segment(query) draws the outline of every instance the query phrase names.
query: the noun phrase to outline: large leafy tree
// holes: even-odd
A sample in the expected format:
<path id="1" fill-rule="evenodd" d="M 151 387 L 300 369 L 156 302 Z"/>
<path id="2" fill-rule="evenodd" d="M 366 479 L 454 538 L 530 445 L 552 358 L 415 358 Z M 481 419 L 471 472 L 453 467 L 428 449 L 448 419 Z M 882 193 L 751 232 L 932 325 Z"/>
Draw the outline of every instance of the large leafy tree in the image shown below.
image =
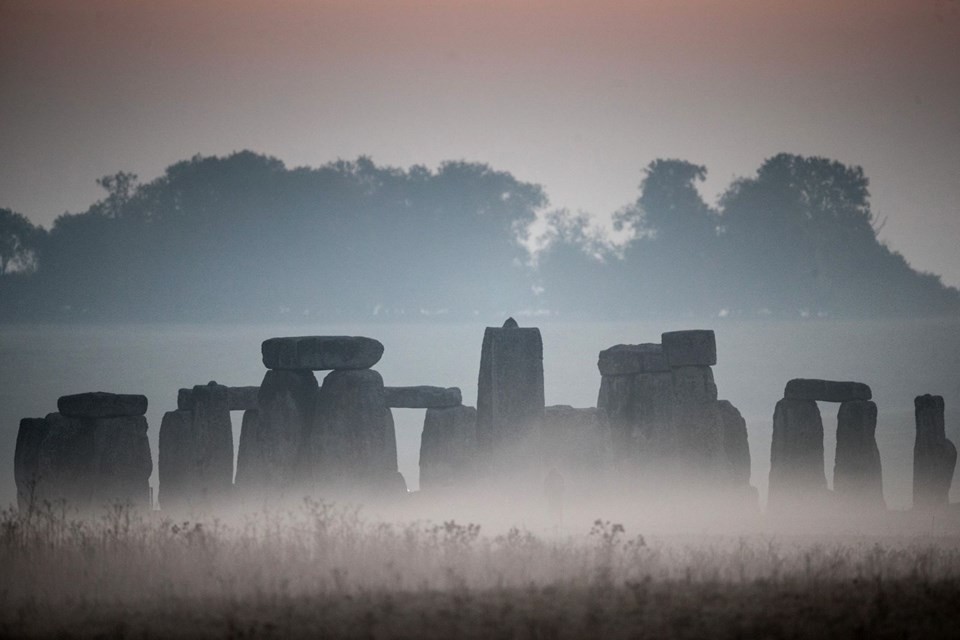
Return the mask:
<path id="1" fill-rule="evenodd" d="M 22 271 L 29 272 L 35 269 L 37 253 L 45 230 L 34 225 L 23 215 L 6 208 L 0 208 L 0 277 L 14 271 Z"/>

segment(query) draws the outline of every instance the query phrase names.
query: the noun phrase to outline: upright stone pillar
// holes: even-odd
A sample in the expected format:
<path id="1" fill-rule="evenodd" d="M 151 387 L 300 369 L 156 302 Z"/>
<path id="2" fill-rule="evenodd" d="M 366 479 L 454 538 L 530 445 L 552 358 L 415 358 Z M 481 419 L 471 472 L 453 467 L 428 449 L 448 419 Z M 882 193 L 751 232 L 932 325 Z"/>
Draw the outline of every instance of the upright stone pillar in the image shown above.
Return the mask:
<path id="1" fill-rule="evenodd" d="M 716 364 L 716 345 L 714 332 L 710 330 L 687 330 L 662 333 L 663 350 L 673 377 L 673 435 L 676 448 L 673 460 L 682 466 L 685 476 L 701 481 L 713 483 L 727 479 L 729 465 L 724 452 L 724 426 L 718 402 L 717 388 L 711 367 Z"/>
<path id="2" fill-rule="evenodd" d="M 777 403 L 773 420 L 773 434 L 771 448 L 771 466 L 769 480 L 768 509 L 775 510 L 787 507 L 815 504 L 824 498 L 826 491 L 826 479 L 824 471 L 823 428 L 820 412 L 815 401 L 784 398 Z"/>
<path id="3" fill-rule="evenodd" d="M 195 447 L 193 435 L 193 421 L 192 410 L 178 410 L 164 413 L 159 432 L 158 473 L 159 479 L 158 502 L 162 510 L 178 510 L 190 506 L 196 484 L 195 463 Z"/>
<path id="4" fill-rule="evenodd" d="M 477 429 L 478 445 L 485 454 L 513 459 L 519 456 L 528 460 L 537 454 L 544 413 L 543 345 L 539 328 L 520 328 L 511 317 L 499 328 L 488 327 L 485 331 L 482 348 L 478 386 Z"/>
<path id="5" fill-rule="evenodd" d="M 277 494 L 294 486 L 299 480 L 302 450 L 311 425 L 319 386 L 312 370 L 271 370 L 267 371 L 260 387 L 258 398 L 258 410 L 244 413 L 238 457 L 237 489 L 240 494 Z"/>
<path id="6" fill-rule="evenodd" d="M 308 437 L 309 475 L 312 485 L 320 490 L 337 493 L 360 494 L 391 492 L 399 486 L 395 430 L 391 410 L 387 407 L 382 376 L 372 369 L 358 370 L 336 370 L 326 376 L 318 392 L 311 430 Z"/>
<path id="7" fill-rule="evenodd" d="M 723 448 L 728 466 L 729 476 L 734 485 L 741 486 L 749 485 L 751 473 L 751 457 L 748 440 L 748 434 L 745 421 L 738 409 L 727 400 L 719 400 L 718 405 L 723 431 Z"/>
<path id="8" fill-rule="evenodd" d="M 881 462 L 875 435 L 877 419 L 877 408 L 874 402 L 867 400 L 852 400 L 841 403 L 838 414 L 837 436 L 833 488 L 834 493 L 848 506 L 878 509 L 884 509 Z"/>
<path id="9" fill-rule="evenodd" d="M 49 425 L 44 418 L 25 418 L 20 421 L 15 447 L 14 464 L 14 474 L 17 491 L 18 508 L 21 513 L 33 508 L 39 508 L 37 489 L 39 481 L 39 472 L 38 468 L 40 447 L 42 442 L 49 432 Z"/>
<path id="10" fill-rule="evenodd" d="M 421 441 L 419 460 L 420 474 L 420 491 L 430 491 L 445 487 L 463 485 L 475 479 L 477 448 L 476 437 L 477 412 L 475 408 L 460 405 L 446 408 L 430 408 L 426 410 Z"/>
<path id="11" fill-rule="evenodd" d="M 945 437 L 944 402 L 942 396 L 923 395 L 915 398 L 916 435 L 914 453 L 913 488 L 913 500 L 914 508 L 942 508 L 949 504 L 949 493 L 957 460 L 957 450 L 953 443 Z"/>
<path id="12" fill-rule="evenodd" d="M 144 414 L 147 408 L 147 400 L 144 396 L 96 392 L 61 397 L 58 401 L 59 413 L 50 414 L 45 418 L 47 433 L 38 446 L 36 459 L 37 493 L 41 499 L 66 502 L 70 507 L 100 509 L 107 505 L 119 503 L 138 508 L 150 508 L 149 477 L 152 472 L 152 460 L 147 437 L 147 423 Z"/>
<path id="13" fill-rule="evenodd" d="M 204 500 L 212 503 L 230 496 L 233 482 L 233 457 L 234 453 L 232 425 L 230 418 L 227 387 L 212 382 L 207 385 L 195 386 L 193 392 L 193 433 L 195 445 L 196 489 Z"/>

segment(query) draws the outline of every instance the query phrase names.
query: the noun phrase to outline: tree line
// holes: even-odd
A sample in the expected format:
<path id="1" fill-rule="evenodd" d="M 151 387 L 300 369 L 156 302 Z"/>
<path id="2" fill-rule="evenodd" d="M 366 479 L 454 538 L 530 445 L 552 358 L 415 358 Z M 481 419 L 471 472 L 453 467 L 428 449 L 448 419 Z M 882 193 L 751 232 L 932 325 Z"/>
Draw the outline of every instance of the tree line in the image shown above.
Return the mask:
<path id="1" fill-rule="evenodd" d="M 645 169 L 636 201 L 615 212 L 614 225 L 628 241 L 617 245 L 597 232 L 586 216 L 553 210 L 543 189 L 483 164 L 447 161 L 434 170 L 419 165 L 404 169 L 377 165 L 367 157 L 315 167 L 288 168 L 276 158 L 246 151 L 223 157 L 195 157 L 169 166 L 161 176 L 144 184 L 125 171 L 98 180 L 105 195 L 85 211 L 60 215 L 48 231 L 9 209 L 0 209 L 0 319 L 8 320 L 237 321 L 301 318 L 332 320 L 484 317 L 523 310 L 587 319 L 624 319 L 662 314 L 807 316 L 950 315 L 960 311 L 960 295 L 934 275 L 915 272 L 902 256 L 880 243 L 869 201 L 869 182 L 861 169 L 823 158 L 781 154 L 766 160 L 754 176 L 733 181 L 714 206 L 704 202 L 698 189 L 707 168 L 683 160 L 659 159 Z M 535 225 L 546 226 L 546 240 L 533 262 L 523 241 Z"/>

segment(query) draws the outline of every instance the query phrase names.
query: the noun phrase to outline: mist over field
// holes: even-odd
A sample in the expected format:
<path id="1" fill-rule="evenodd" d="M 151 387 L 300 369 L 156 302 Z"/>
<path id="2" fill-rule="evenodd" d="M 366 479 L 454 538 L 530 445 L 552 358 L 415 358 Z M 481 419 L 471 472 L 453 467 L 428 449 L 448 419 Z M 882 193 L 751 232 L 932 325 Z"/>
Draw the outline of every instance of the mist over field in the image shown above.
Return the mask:
<path id="1" fill-rule="evenodd" d="M 121 0 L 0 0 L 0 628 L 0 638 L 955 638 L 960 627 L 960 253 L 960 2 L 953 0 L 683 0 L 446 0 L 222 0 L 146 3 Z"/>

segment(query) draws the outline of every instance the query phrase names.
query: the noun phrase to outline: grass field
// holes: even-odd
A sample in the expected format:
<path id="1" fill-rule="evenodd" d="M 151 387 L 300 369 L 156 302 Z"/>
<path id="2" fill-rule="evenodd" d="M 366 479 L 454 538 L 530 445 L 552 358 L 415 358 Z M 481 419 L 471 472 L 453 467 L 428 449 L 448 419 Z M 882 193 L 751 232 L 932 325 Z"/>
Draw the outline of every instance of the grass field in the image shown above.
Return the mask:
<path id="1" fill-rule="evenodd" d="M 0 635 L 7 637 L 132 637 L 569 638 L 661 638 L 665 637 L 762 638 L 947 638 L 960 636 L 960 535 L 948 532 L 792 534 L 788 532 L 648 534 L 602 519 L 577 532 L 509 528 L 491 532 L 476 524 L 386 521 L 366 517 L 355 509 L 308 501 L 296 509 L 191 522 L 115 508 L 95 518 L 77 519 L 50 507 L 25 513 L 5 512 L 0 520 Z"/>

